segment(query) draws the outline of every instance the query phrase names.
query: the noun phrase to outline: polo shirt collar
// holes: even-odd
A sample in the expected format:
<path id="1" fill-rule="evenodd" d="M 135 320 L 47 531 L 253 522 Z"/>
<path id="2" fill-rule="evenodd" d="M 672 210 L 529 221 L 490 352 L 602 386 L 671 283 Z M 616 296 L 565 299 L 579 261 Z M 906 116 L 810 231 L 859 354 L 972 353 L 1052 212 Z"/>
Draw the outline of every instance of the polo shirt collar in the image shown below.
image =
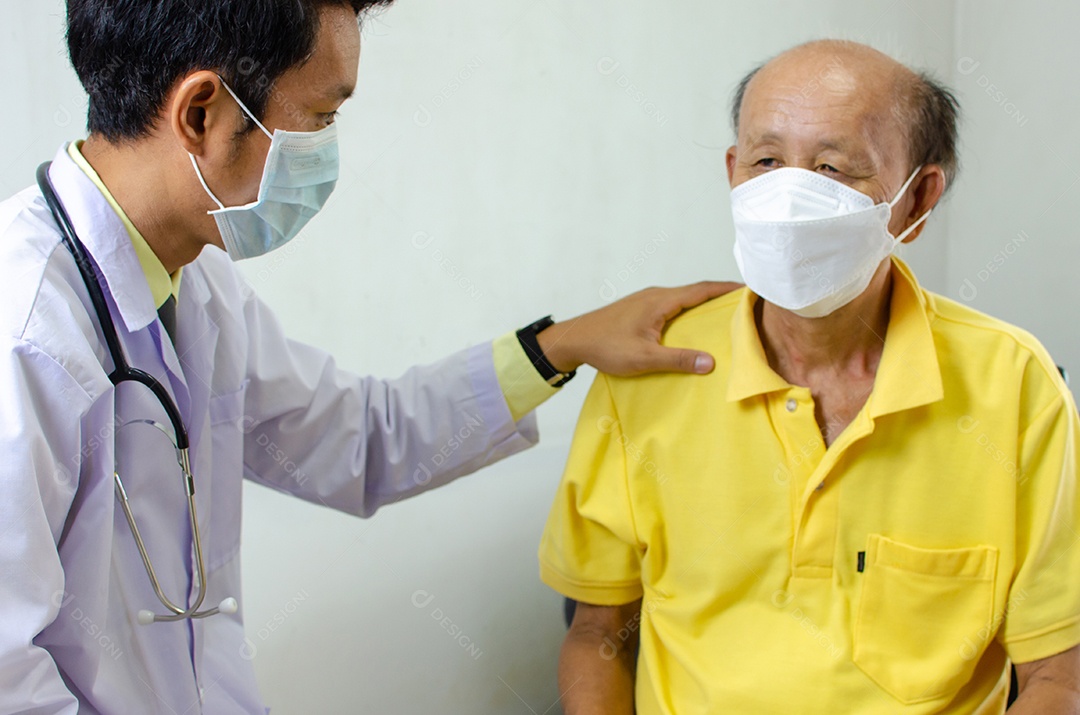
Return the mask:
<path id="1" fill-rule="evenodd" d="M 943 398 L 943 385 L 931 327 L 932 309 L 910 269 L 899 258 L 892 256 L 892 290 L 887 338 L 872 392 L 867 407 L 870 416 L 875 417 L 936 402 Z M 770 367 L 757 330 L 754 309 L 759 297 L 748 289 L 736 309 L 731 328 L 732 357 L 726 399 L 730 402 L 793 387 Z"/>
<path id="2" fill-rule="evenodd" d="M 757 330 L 755 316 L 755 305 L 760 298 L 748 288 L 736 308 L 731 325 L 731 344 L 732 348 L 731 365 L 727 393 L 727 402 L 734 402 L 760 394 L 789 389 L 791 385 L 774 371 L 769 364 Z"/>
<path id="3" fill-rule="evenodd" d="M 937 402 L 944 398 L 943 382 L 931 326 L 934 316 L 930 302 L 908 266 L 898 258 L 893 256 L 893 290 L 891 298 L 890 319 L 883 353 L 868 406 L 870 416 L 875 417 Z"/>

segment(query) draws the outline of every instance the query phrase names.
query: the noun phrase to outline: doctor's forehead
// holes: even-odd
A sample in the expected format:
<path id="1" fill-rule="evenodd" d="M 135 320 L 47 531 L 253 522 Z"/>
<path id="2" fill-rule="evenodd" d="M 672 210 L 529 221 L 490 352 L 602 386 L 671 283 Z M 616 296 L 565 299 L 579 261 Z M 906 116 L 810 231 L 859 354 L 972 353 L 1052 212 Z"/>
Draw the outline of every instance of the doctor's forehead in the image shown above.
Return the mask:
<path id="1" fill-rule="evenodd" d="M 909 69 L 880 52 L 861 44 L 841 41 L 820 41 L 797 47 L 780 55 L 763 66 L 752 78 L 746 88 L 739 116 L 739 144 L 748 145 L 764 141 L 793 141 L 812 140 L 837 150 L 852 149 L 856 145 L 907 132 L 901 121 L 905 113 L 898 111 L 906 82 L 915 77 Z"/>
<path id="2" fill-rule="evenodd" d="M 320 10 L 320 25 L 313 51 L 305 61 L 285 72 L 278 80 L 276 89 L 289 96 L 301 95 L 304 99 L 313 103 L 339 103 L 352 95 L 356 87 L 360 52 L 360 29 L 355 15 L 347 5 L 327 5 Z"/>

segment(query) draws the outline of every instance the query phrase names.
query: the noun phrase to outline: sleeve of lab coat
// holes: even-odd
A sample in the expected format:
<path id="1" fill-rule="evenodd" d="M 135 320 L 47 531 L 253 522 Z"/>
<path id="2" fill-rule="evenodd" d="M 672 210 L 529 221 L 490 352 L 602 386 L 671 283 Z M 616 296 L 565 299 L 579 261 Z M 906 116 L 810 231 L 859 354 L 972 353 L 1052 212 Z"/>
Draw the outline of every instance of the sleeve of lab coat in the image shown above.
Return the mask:
<path id="1" fill-rule="evenodd" d="M 534 414 L 514 423 L 495 374 L 491 343 L 476 346 L 428 366 L 414 367 L 397 379 L 385 380 L 357 376 L 338 369 L 332 357 L 320 350 L 287 339 L 271 310 L 254 295 L 248 294 L 244 315 L 249 337 L 247 384 L 244 400 L 244 465 L 247 478 L 347 513 L 369 516 L 382 506 L 437 487 L 535 444 L 538 440 Z"/>
<path id="2" fill-rule="evenodd" d="M 50 654 L 33 643 L 35 637 L 56 619 L 64 599 L 65 578 L 57 549 L 77 486 L 80 457 L 79 415 L 89 409 L 90 398 L 63 368 L 31 345 L 5 337 L 0 360 L 0 547 L 0 679 L 0 713 L 77 713 L 78 701 L 66 687 Z"/>

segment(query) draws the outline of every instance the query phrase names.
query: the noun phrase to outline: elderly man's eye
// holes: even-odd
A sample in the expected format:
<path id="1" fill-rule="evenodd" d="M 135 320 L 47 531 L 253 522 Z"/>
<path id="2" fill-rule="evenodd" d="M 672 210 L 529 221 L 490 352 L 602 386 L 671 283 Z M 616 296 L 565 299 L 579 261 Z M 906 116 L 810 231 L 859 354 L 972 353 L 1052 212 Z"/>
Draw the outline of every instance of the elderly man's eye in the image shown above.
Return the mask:
<path id="1" fill-rule="evenodd" d="M 756 167 L 757 166 L 764 168 L 776 168 L 780 165 L 777 159 L 771 158 L 763 158 L 754 163 Z"/>
<path id="2" fill-rule="evenodd" d="M 840 173 L 836 168 L 831 165 L 823 164 L 818 167 L 818 170 L 822 170 L 829 173 Z"/>

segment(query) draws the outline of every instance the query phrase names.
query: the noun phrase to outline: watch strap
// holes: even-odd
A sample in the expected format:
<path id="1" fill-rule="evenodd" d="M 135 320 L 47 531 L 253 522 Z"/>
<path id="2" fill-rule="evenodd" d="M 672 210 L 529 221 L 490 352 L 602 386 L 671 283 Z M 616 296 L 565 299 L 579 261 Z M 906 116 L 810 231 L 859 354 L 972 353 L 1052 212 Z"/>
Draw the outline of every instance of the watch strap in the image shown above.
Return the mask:
<path id="1" fill-rule="evenodd" d="M 553 318 L 549 315 L 517 331 L 517 337 L 528 358 L 541 377 L 550 385 L 557 388 L 563 386 L 576 375 L 576 370 L 565 373 L 558 371 L 548 360 L 540 347 L 537 337 L 539 333 L 554 324 Z"/>

